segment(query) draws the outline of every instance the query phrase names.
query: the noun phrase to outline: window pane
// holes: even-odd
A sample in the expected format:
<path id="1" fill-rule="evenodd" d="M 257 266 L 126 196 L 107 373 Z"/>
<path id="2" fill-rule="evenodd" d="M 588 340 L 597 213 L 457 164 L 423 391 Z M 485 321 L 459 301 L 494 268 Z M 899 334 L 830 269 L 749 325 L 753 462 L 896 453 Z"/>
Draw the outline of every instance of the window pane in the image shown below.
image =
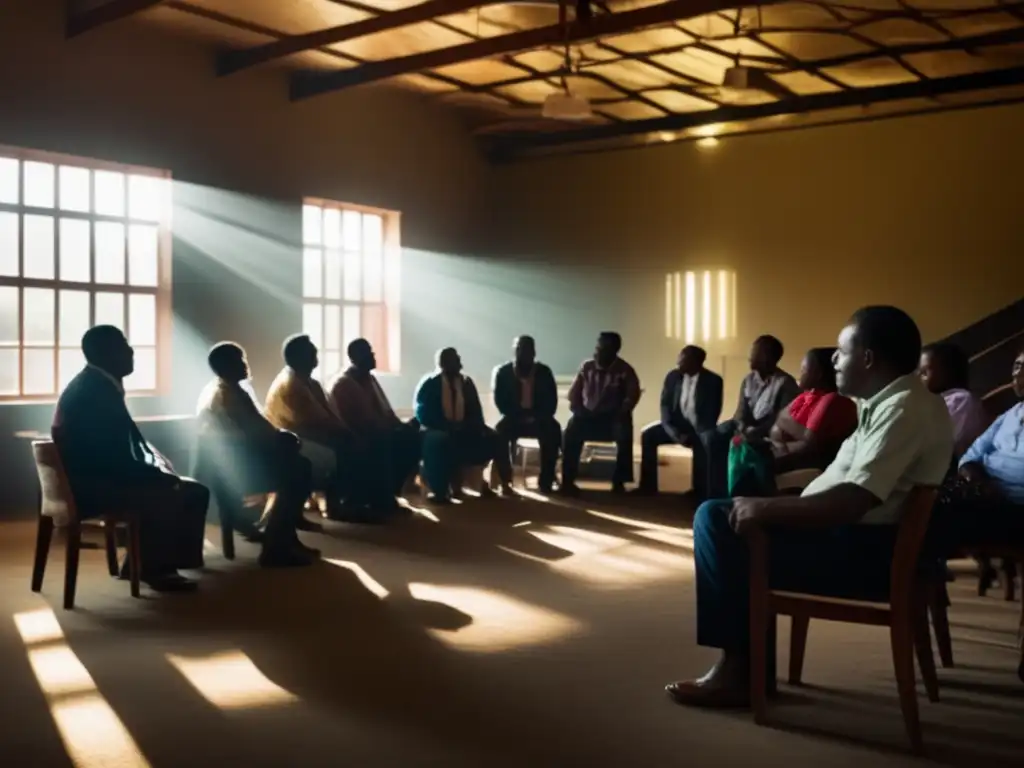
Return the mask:
<path id="1" fill-rule="evenodd" d="M 333 248 L 338 248 L 341 244 L 341 212 L 336 209 L 325 209 L 323 220 L 323 242 L 326 247 Z"/>
<path id="2" fill-rule="evenodd" d="M 128 201 L 130 218 L 146 221 L 160 221 L 165 207 L 165 197 L 168 187 L 167 179 L 159 177 L 144 175 L 130 175 L 128 183 Z"/>
<path id="3" fill-rule="evenodd" d="M 157 226 L 139 225 L 129 225 L 128 258 L 128 266 L 129 284 L 135 286 L 158 286 L 158 252 L 159 232 Z"/>
<path id="4" fill-rule="evenodd" d="M 0 212 L 0 275 L 16 277 L 19 272 L 19 245 L 20 239 L 19 234 L 18 215 L 10 212 Z"/>
<path id="5" fill-rule="evenodd" d="M 85 364 L 84 356 L 79 348 L 68 348 L 58 350 L 58 388 L 62 391 L 76 374 L 81 371 Z"/>
<path id="6" fill-rule="evenodd" d="M 322 296 L 323 289 L 322 260 L 322 252 L 317 249 L 306 249 L 303 253 L 303 297 L 318 298 Z"/>
<path id="7" fill-rule="evenodd" d="M 55 278 L 54 257 L 54 219 L 48 216 L 26 215 L 23 220 L 24 230 L 24 276 L 29 278 L 42 279 L 51 279 Z"/>
<path id="8" fill-rule="evenodd" d="M 125 182 L 124 173 L 96 170 L 94 174 L 95 192 L 95 212 L 100 214 L 114 216 L 125 216 Z"/>
<path id="9" fill-rule="evenodd" d="M 23 393 L 27 395 L 54 394 L 54 349 L 23 349 L 24 359 L 24 386 Z"/>
<path id="10" fill-rule="evenodd" d="M 144 348 L 136 347 L 134 357 L 134 372 L 124 380 L 125 391 L 146 391 L 156 389 L 157 373 L 156 350 L 150 347 Z"/>
<path id="11" fill-rule="evenodd" d="M 55 169 L 52 164 L 32 161 L 25 161 L 24 166 L 24 205 L 49 208 L 54 207 L 55 179 Z"/>
<path id="12" fill-rule="evenodd" d="M 327 251 L 325 254 L 325 294 L 328 299 L 340 299 L 342 295 L 342 257 L 340 251 Z"/>
<path id="13" fill-rule="evenodd" d="M 132 294 L 128 296 L 129 318 L 129 341 L 132 345 L 151 346 L 156 345 L 156 296 L 148 294 Z"/>
<path id="14" fill-rule="evenodd" d="M 348 344 L 360 337 L 361 330 L 360 329 L 360 306 L 345 306 L 343 318 L 343 342 L 344 348 L 347 348 Z"/>
<path id="15" fill-rule="evenodd" d="M 341 310 L 340 306 L 336 305 L 328 305 L 324 307 L 324 318 L 325 324 L 323 349 L 337 351 L 341 349 L 341 333 L 342 329 Z"/>
<path id="16" fill-rule="evenodd" d="M 89 282 L 90 276 L 90 222 L 86 220 L 62 218 L 59 223 L 59 245 L 60 279 L 65 281 L 76 282 Z"/>
<path id="17" fill-rule="evenodd" d="M 363 231 L 362 246 L 363 250 L 379 252 L 383 252 L 383 217 L 375 214 L 365 214 L 363 217 Z"/>
<path id="18" fill-rule="evenodd" d="M 25 288 L 23 308 L 24 340 L 25 344 L 53 344 L 55 340 L 55 291 L 51 289 L 35 288 Z"/>
<path id="19" fill-rule="evenodd" d="M 323 309 L 321 305 L 317 304 L 303 304 L 303 323 L 302 325 L 303 333 L 309 336 L 312 342 L 318 347 L 322 347 L 323 325 Z"/>
<path id="20" fill-rule="evenodd" d="M 126 272 L 125 253 L 126 248 L 125 237 L 125 228 L 123 224 L 112 222 L 95 222 L 95 281 L 99 283 L 112 284 L 124 284 Z"/>
<path id="21" fill-rule="evenodd" d="M 321 380 L 325 382 L 329 381 L 341 368 L 341 354 L 338 352 L 326 352 L 323 356 L 319 371 Z"/>
<path id="22" fill-rule="evenodd" d="M 13 158 L 0 157 L 0 203 L 18 204 L 20 198 L 19 191 L 19 161 Z"/>
<path id="23" fill-rule="evenodd" d="M 85 291 L 61 291 L 59 295 L 59 345 L 66 347 L 76 347 L 80 344 L 82 337 L 90 326 L 90 294 Z"/>
<path id="24" fill-rule="evenodd" d="M 19 343 L 19 288 L 12 286 L 0 286 L 0 343 Z"/>
<path id="25" fill-rule="evenodd" d="M 124 318 L 124 294 L 111 292 L 97 292 L 95 298 L 94 325 L 113 325 L 123 331 L 125 327 Z"/>
<path id="26" fill-rule="evenodd" d="M 362 246 L 362 237 L 361 230 L 362 214 L 358 212 L 346 209 L 343 213 L 342 231 L 345 250 L 361 250 Z"/>
<path id="27" fill-rule="evenodd" d="M 303 240 L 304 244 L 313 245 L 320 245 L 322 241 L 322 210 L 319 206 L 303 205 Z"/>
<path id="28" fill-rule="evenodd" d="M 382 252 L 365 251 L 364 256 L 364 285 L 365 291 L 363 300 L 369 302 L 383 302 L 383 256 Z"/>
<path id="29" fill-rule="evenodd" d="M 358 252 L 346 252 L 344 262 L 344 299 L 351 301 L 360 301 L 362 292 L 361 289 L 361 254 Z"/>
<path id="30" fill-rule="evenodd" d="M 90 171 L 86 168 L 71 166 L 59 166 L 59 207 L 63 210 L 81 212 L 90 212 Z"/>
<path id="31" fill-rule="evenodd" d="M 364 305 L 362 309 L 362 336 L 370 342 L 374 349 L 379 361 L 384 361 L 388 360 L 386 329 L 386 310 L 384 305 Z"/>
<path id="32" fill-rule="evenodd" d="M 0 394 L 5 395 L 19 395 L 19 349 L 0 349 Z"/>

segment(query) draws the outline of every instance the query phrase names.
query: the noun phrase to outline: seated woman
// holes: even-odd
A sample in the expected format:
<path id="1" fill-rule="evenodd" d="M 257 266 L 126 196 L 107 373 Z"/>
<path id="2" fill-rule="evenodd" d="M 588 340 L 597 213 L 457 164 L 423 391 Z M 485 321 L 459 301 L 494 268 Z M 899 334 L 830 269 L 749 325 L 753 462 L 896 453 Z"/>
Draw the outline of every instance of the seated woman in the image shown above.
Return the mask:
<path id="1" fill-rule="evenodd" d="M 991 422 L 983 402 L 969 390 L 969 358 L 961 348 L 948 342 L 940 342 L 922 347 L 919 372 L 922 381 L 928 390 L 943 397 L 953 422 L 954 432 L 954 462 L 958 461 L 963 454 L 985 430 Z"/>
<path id="2" fill-rule="evenodd" d="M 472 379 L 462 374 L 461 360 L 455 348 L 445 348 L 438 355 L 438 370 L 422 379 L 414 396 L 416 418 L 425 430 L 422 448 L 423 474 L 430 491 L 428 499 L 436 503 L 443 503 L 462 496 L 463 473 L 466 466 L 483 467 L 495 460 L 504 485 L 510 483 L 511 467 L 508 452 L 500 450 L 500 441 L 495 431 L 485 424 L 480 399 Z M 482 496 L 494 495 L 486 483 L 481 483 L 480 492 Z"/>
<path id="3" fill-rule="evenodd" d="M 853 401 L 836 392 L 835 370 L 831 361 L 835 348 L 812 348 L 805 356 L 801 364 L 799 385 L 803 391 L 778 415 L 767 440 L 757 443 L 738 435 L 730 448 L 729 467 L 730 496 L 753 496 L 770 495 L 775 492 L 775 475 L 800 469 L 823 469 L 831 463 L 844 440 L 857 428 L 857 410 Z"/>

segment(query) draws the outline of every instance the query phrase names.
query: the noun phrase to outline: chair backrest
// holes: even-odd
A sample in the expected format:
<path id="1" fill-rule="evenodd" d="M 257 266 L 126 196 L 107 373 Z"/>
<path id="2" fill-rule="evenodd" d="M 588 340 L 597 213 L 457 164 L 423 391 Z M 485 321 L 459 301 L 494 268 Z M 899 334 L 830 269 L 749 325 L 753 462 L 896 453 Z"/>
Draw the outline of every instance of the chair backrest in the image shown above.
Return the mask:
<path id="1" fill-rule="evenodd" d="M 899 526 L 890 573 L 891 584 L 890 591 L 890 599 L 894 602 L 911 598 L 917 576 L 920 556 L 939 489 L 933 486 L 914 486 L 904 503 L 901 521 Z"/>
<path id="2" fill-rule="evenodd" d="M 56 443 L 51 440 L 38 440 L 31 443 L 40 486 L 41 494 L 40 514 L 47 517 L 64 518 L 74 522 L 78 517 L 78 512 L 66 473 Z"/>

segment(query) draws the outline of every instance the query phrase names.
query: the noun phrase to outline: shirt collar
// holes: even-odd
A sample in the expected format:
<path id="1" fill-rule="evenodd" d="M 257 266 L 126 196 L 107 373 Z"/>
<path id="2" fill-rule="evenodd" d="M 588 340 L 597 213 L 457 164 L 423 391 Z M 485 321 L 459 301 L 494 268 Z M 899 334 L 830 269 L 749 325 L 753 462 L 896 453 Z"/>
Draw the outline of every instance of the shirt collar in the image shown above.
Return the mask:
<path id="1" fill-rule="evenodd" d="M 97 372 L 100 374 L 114 385 L 120 394 L 124 395 L 125 393 L 123 382 L 115 377 L 107 371 L 98 366 L 91 364 L 87 364 L 87 368 Z"/>
<path id="2" fill-rule="evenodd" d="M 916 373 L 912 373 L 897 378 L 884 387 L 872 397 L 861 400 L 861 404 L 862 408 L 869 409 L 897 394 L 917 390 L 924 391 L 924 386 Z"/>

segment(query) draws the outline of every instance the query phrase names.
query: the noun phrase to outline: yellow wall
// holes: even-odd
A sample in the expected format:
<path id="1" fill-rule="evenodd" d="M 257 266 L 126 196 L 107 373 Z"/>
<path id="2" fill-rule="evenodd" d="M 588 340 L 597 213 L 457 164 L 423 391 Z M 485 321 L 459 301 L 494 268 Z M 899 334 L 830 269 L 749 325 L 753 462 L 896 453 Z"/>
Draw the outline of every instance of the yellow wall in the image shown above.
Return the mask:
<path id="1" fill-rule="evenodd" d="M 690 143 L 616 152 L 536 160 L 499 169 L 494 182 L 504 251 L 517 257 L 576 264 L 580 274 L 611 269 L 619 296 L 618 310 L 606 307 L 602 321 L 617 322 L 626 334 L 626 356 L 635 361 L 653 395 L 678 343 L 664 339 L 664 273 L 705 267 L 734 269 L 737 274 L 738 343 L 707 345 L 715 362 L 728 368 L 730 390 L 737 383 L 749 339 L 763 332 L 778 335 L 790 350 L 783 364 L 794 371 L 805 348 L 833 343 L 838 329 L 856 307 L 871 303 L 894 303 L 911 312 L 926 338 L 942 337 L 1023 296 L 1024 238 L 1017 187 L 1024 176 L 1024 105 L 722 140 L 715 149 L 703 150 Z M 654 415 L 649 397 L 645 415 Z"/>

